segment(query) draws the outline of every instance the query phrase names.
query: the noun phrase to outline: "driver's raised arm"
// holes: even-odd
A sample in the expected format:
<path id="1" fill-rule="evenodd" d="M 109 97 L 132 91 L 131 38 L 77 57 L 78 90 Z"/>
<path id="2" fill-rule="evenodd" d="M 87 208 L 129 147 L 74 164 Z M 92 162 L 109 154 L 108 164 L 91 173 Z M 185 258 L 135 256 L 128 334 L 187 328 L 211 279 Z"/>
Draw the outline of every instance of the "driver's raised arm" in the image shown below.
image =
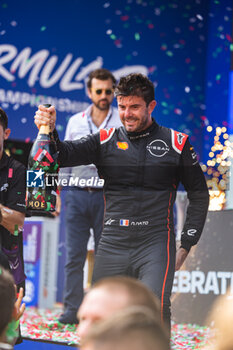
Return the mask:
<path id="1" fill-rule="evenodd" d="M 42 105 L 40 105 L 37 110 L 34 117 L 34 121 L 39 130 L 41 125 L 50 125 L 50 130 L 55 141 L 56 142 L 59 154 L 58 160 L 60 164 L 60 167 L 76 166 L 81 165 L 92 164 L 98 164 L 100 147 L 100 137 L 98 133 L 84 137 L 78 140 L 72 141 L 60 141 L 58 134 L 55 128 L 56 118 L 56 111 L 54 106 L 47 108 Z"/>

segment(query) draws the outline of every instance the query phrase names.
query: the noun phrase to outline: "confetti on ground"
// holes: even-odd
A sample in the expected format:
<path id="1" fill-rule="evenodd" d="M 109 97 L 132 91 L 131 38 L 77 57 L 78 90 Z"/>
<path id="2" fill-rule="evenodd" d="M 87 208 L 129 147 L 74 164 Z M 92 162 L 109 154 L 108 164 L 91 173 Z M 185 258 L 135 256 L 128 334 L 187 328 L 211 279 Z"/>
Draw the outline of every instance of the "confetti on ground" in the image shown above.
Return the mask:
<path id="1" fill-rule="evenodd" d="M 212 331 L 207 327 L 202 327 L 197 325 L 187 324 L 175 324 L 172 326 L 171 337 L 171 348 L 172 350 L 197 349 L 203 349 L 210 345 L 211 345 L 211 340 L 213 337 L 213 331 Z"/>
<path id="2" fill-rule="evenodd" d="M 25 312 L 21 320 L 21 330 L 23 337 L 33 339 L 61 343 L 65 343 L 69 345 L 79 344 L 79 338 L 76 331 L 77 325 L 64 325 L 59 322 L 58 318 L 62 311 L 61 309 L 57 308 L 52 310 L 46 309 L 38 309 L 34 307 L 28 307 Z M 185 324 L 173 324 L 171 334 L 171 350 L 198 349 L 204 349 L 204 346 L 210 345 L 213 332 L 207 327 L 202 327 L 197 325 Z"/>
<path id="3" fill-rule="evenodd" d="M 60 343 L 65 343 L 71 345 L 78 344 L 79 338 L 76 332 L 77 325 L 66 325 L 62 324 L 57 320 L 63 310 L 57 308 L 52 310 L 46 309 L 38 309 L 34 307 L 28 307 L 24 313 L 21 320 L 21 332 L 23 337 L 36 340 L 43 340 Z"/>

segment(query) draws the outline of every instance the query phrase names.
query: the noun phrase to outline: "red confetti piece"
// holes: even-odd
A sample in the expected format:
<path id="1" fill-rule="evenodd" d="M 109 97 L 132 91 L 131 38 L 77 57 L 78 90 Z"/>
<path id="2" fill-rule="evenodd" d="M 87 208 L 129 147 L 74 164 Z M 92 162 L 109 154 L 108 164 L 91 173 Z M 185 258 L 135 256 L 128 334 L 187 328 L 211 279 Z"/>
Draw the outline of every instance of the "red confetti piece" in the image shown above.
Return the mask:
<path id="1" fill-rule="evenodd" d="M 231 35 L 227 34 L 226 35 L 226 39 L 230 42 L 232 42 L 232 38 Z"/>
<path id="2" fill-rule="evenodd" d="M 180 39 L 179 42 L 181 45 L 185 45 L 186 42 L 184 41 L 186 40 Z"/>
<path id="3" fill-rule="evenodd" d="M 121 40 L 119 39 L 118 39 L 114 41 L 115 46 L 116 45 L 120 45 L 121 44 Z"/>
<path id="4" fill-rule="evenodd" d="M 123 16 L 120 17 L 122 21 L 127 21 L 129 18 L 129 16 L 127 15 Z"/>
<path id="5" fill-rule="evenodd" d="M 182 114 L 182 112 L 179 108 L 175 108 L 174 111 L 175 114 L 180 115 Z"/>

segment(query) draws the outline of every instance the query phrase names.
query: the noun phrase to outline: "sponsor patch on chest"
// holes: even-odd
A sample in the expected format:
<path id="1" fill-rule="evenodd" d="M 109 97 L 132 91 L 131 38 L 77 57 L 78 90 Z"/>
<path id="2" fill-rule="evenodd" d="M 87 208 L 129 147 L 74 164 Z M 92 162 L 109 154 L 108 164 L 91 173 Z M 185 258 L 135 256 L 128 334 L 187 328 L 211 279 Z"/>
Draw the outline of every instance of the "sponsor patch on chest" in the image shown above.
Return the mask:
<path id="1" fill-rule="evenodd" d="M 129 148 L 128 143 L 126 142 L 117 142 L 117 148 L 125 151 L 126 150 Z"/>
<path id="2" fill-rule="evenodd" d="M 170 149 L 166 142 L 160 139 L 158 139 L 151 141 L 146 147 L 149 152 L 152 156 L 158 157 L 162 157 L 166 155 L 169 151 Z"/>

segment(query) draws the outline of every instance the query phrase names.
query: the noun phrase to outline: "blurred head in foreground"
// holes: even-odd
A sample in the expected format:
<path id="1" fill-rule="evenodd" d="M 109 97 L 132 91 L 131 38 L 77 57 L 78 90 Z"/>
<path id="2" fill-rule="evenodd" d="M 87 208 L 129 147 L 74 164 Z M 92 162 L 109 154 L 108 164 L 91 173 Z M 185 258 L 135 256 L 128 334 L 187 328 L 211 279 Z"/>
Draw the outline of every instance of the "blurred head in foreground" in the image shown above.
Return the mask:
<path id="1" fill-rule="evenodd" d="M 5 332 L 9 322 L 12 320 L 12 314 L 13 316 L 16 295 L 14 281 L 12 275 L 6 270 L 1 266 L 0 267 L 0 342 L 6 341 L 5 340 Z"/>
<path id="2" fill-rule="evenodd" d="M 133 278 L 124 276 L 116 276 L 102 279 L 95 284 L 93 286 L 89 292 L 85 297 L 79 309 L 77 317 L 79 318 L 78 334 L 82 339 L 86 335 L 89 329 L 93 324 L 106 319 L 113 315 L 118 311 L 131 306 L 143 306 L 150 309 L 156 319 L 160 322 L 160 304 L 155 294 L 139 281 Z"/>
<path id="3" fill-rule="evenodd" d="M 167 333 L 152 311 L 146 307 L 142 306 L 131 306 L 124 310 L 121 310 L 107 319 L 91 327 L 90 328 L 87 334 L 83 339 L 81 345 L 81 350 L 169 350 L 169 337 Z"/>
<path id="4" fill-rule="evenodd" d="M 229 291 L 224 295 L 219 297 L 214 304 L 211 312 L 208 318 L 207 322 L 210 326 L 214 328 L 214 336 L 213 345 L 207 349 L 216 350 L 233 350 L 233 293 Z"/>

